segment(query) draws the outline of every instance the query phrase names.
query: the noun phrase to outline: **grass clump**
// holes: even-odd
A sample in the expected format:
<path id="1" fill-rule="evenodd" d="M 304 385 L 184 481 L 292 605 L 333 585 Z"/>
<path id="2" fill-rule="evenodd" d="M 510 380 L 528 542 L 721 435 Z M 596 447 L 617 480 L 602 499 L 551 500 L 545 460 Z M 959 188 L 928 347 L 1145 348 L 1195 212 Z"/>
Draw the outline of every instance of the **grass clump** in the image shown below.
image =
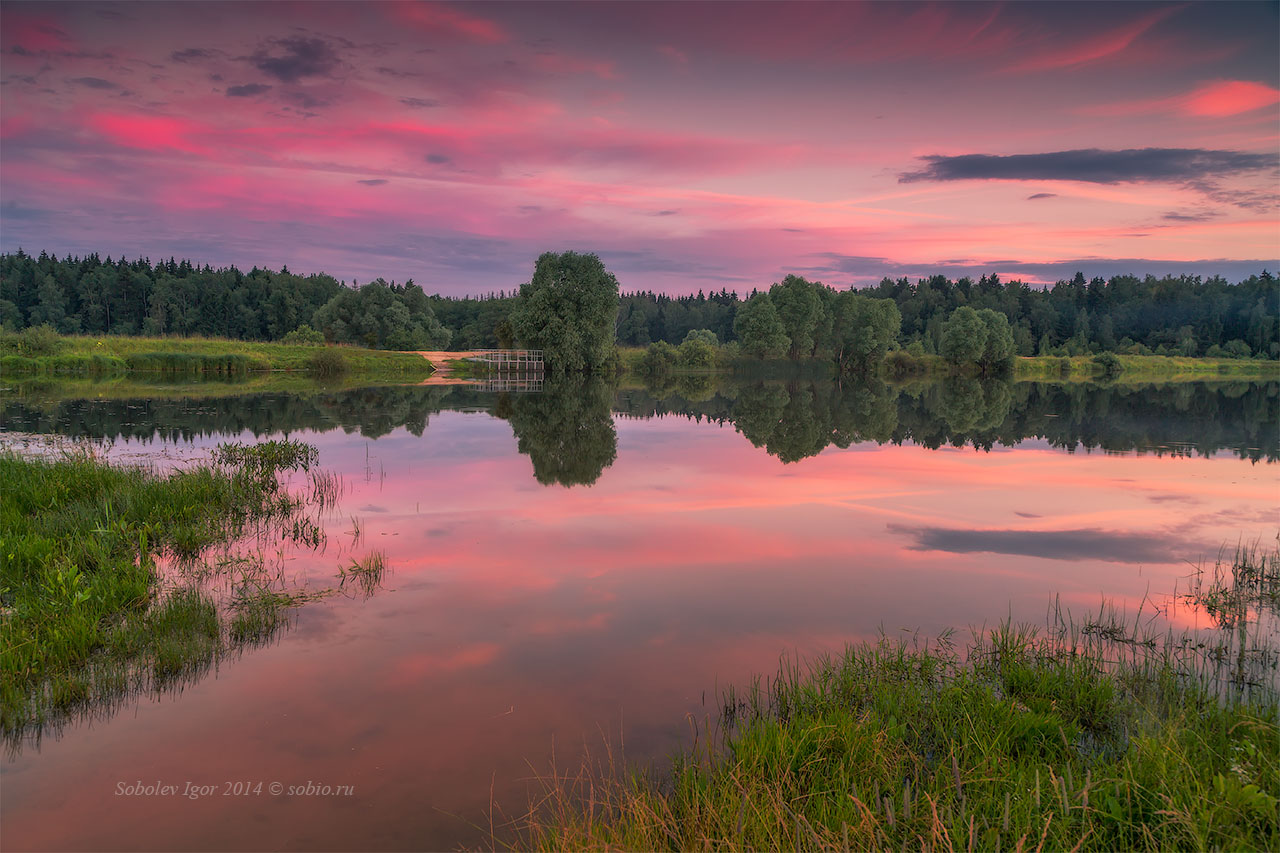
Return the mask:
<path id="1" fill-rule="evenodd" d="M 372 551 L 360 560 L 353 560 L 349 566 L 339 569 L 340 587 L 345 587 L 349 581 L 367 598 L 380 588 L 387 569 L 384 552 L 379 551 Z M 357 524 L 356 533 L 357 539 L 359 534 Z"/>
<path id="2" fill-rule="evenodd" d="M 585 769 L 575 777 L 547 779 L 545 796 L 523 821 L 521 844 L 535 849 L 738 850 L 761 849 L 1108 850 L 1227 849 L 1280 849 L 1280 732 L 1274 676 L 1264 684 L 1202 656 L 1192 665 L 1186 654 L 1196 646 L 1168 636 L 1163 643 L 1115 642 L 1100 632 L 1081 631 L 1060 620 L 1048 632 L 1008 624 L 978 635 L 961 651 L 945 636 L 930 646 L 880 640 L 802 665 L 785 664 L 775 678 L 724 694 L 719 722 L 665 774 Z"/>

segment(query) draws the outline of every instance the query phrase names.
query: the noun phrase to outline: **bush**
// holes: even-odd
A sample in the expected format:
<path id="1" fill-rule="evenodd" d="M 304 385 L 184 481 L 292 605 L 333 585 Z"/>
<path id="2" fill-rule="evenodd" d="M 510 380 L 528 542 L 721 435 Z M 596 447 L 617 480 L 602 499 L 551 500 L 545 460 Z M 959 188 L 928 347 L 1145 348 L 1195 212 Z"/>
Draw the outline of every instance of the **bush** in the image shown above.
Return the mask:
<path id="1" fill-rule="evenodd" d="M 16 349 L 19 354 L 28 357 L 33 357 L 53 355 L 65 348 L 66 343 L 51 326 L 46 324 L 25 329 L 16 335 Z"/>
<path id="2" fill-rule="evenodd" d="M 1245 359 L 1250 357 L 1252 353 L 1248 344 L 1242 340 L 1235 339 L 1226 343 L 1223 347 L 1223 351 L 1228 358 L 1236 358 Z"/>
<path id="3" fill-rule="evenodd" d="M 1114 354 L 1110 352 L 1103 352 L 1094 356 L 1092 360 L 1093 364 L 1100 369 L 1104 378 L 1113 378 L 1122 372 L 1123 366 L 1119 358 Z"/>
<path id="4" fill-rule="evenodd" d="M 709 369 L 714 367 L 716 359 L 716 347 L 709 343 L 703 337 L 693 337 L 695 333 L 691 332 L 678 349 L 677 359 L 680 366 L 684 368 L 699 369 Z"/>
<path id="5" fill-rule="evenodd" d="M 707 329 L 697 329 L 695 330 L 690 330 L 686 335 L 682 343 L 694 340 L 702 340 L 714 347 L 719 345 L 719 340 L 715 332 Z"/>
<path id="6" fill-rule="evenodd" d="M 308 368 L 311 373 L 320 377 L 338 377 L 347 373 L 349 367 L 347 359 L 344 353 L 338 349 L 325 347 L 308 358 Z"/>
<path id="7" fill-rule="evenodd" d="M 663 340 L 650 344 L 640 361 L 639 367 L 642 374 L 650 376 L 655 376 L 670 373 L 675 367 L 678 357 L 676 348 Z"/>
<path id="8" fill-rule="evenodd" d="M 289 332 L 281 338 L 281 343 L 297 345 L 323 345 L 325 341 L 322 333 L 314 329 L 307 324 L 302 324 L 295 329 Z"/>

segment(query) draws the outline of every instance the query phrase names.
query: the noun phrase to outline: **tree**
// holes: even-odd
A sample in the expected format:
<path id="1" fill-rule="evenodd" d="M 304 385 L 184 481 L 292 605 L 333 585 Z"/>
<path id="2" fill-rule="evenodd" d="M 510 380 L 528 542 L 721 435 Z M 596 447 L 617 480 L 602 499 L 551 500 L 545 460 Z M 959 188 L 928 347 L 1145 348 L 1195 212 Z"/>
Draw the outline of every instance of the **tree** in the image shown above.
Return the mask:
<path id="1" fill-rule="evenodd" d="M 990 309 L 982 309 L 976 313 L 985 326 L 987 332 L 982 354 L 977 361 L 984 375 L 1005 372 L 1011 368 L 1016 350 L 1012 330 L 1006 316 Z"/>
<path id="2" fill-rule="evenodd" d="M 759 358 L 778 358 L 786 354 L 790 345 L 790 339 L 786 333 L 775 306 L 767 293 L 758 293 L 741 305 L 734 320 L 734 331 L 744 351 L 750 355 Z"/>
<path id="3" fill-rule="evenodd" d="M 549 372 L 595 372 L 604 370 L 610 362 L 615 345 L 615 325 L 619 309 L 619 284 L 597 256 L 569 251 L 562 253 L 545 253 L 537 259 L 532 280 L 520 287 L 519 296 L 509 318 L 516 337 L 524 346 L 542 350 L 545 365 Z"/>
<path id="4" fill-rule="evenodd" d="M 972 307 L 962 306 L 954 311 L 942 327 L 941 340 L 939 353 L 944 359 L 957 366 L 977 363 L 985 351 L 988 332 L 988 326 Z"/>
<path id="5" fill-rule="evenodd" d="M 840 373 L 855 372 L 867 373 L 874 371 L 898 336 L 901 326 L 901 313 L 892 299 L 875 299 L 847 290 L 837 295 L 832 304 L 833 309 L 831 339 L 833 356 Z"/>
<path id="6" fill-rule="evenodd" d="M 390 285 L 380 278 L 359 288 L 345 288 L 316 312 L 311 325 L 319 329 L 329 342 L 352 343 L 379 349 L 416 350 L 441 349 L 448 345 L 451 335 L 436 319 L 421 289 L 411 283 L 403 286 Z"/>
<path id="7" fill-rule="evenodd" d="M 784 331 L 790 340 L 789 357 L 794 359 L 811 357 L 819 342 L 817 338 L 824 316 L 823 300 L 820 295 L 823 286 L 794 275 L 787 275 L 781 283 L 775 284 L 770 288 L 769 295 L 776 309 Z"/>
<path id="8" fill-rule="evenodd" d="M 38 303 L 30 310 L 29 321 L 31 326 L 46 325 L 65 331 L 66 311 L 67 300 L 62 290 L 52 275 L 45 275 L 38 289 Z"/>

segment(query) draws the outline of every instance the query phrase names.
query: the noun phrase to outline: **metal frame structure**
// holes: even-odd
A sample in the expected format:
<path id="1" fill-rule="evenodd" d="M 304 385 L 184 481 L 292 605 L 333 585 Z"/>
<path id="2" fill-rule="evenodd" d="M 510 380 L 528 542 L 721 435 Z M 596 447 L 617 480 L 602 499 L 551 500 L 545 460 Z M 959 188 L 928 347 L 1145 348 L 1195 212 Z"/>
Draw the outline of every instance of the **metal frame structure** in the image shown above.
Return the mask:
<path id="1" fill-rule="evenodd" d="M 498 374 L 500 378 L 504 374 L 537 374 L 539 379 L 544 370 L 543 350 L 483 350 L 469 356 L 467 360 L 485 364 L 490 375 Z"/>

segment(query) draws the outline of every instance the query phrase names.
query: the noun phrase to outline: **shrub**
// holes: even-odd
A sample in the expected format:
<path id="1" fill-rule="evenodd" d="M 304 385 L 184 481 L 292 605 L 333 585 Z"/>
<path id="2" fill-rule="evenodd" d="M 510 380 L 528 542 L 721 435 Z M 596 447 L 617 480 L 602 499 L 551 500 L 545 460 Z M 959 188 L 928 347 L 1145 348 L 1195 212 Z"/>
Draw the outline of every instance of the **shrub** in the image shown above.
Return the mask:
<path id="1" fill-rule="evenodd" d="M 1225 344 L 1222 349 L 1226 357 L 1233 358 L 1249 358 L 1252 354 L 1249 345 L 1242 340 L 1234 339 Z"/>
<path id="2" fill-rule="evenodd" d="M 302 324 L 295 329 L 289 332 L 281 338 L 281 343 L 297 345 L 323 345 L 325 341 L 322 333 L 314 329 L 309 324 Z"/>
<path id="3" fill-rule="evenodd" d="M 344 353 L 338 349 L 325 347 L 314 354 L 308 360 L 308 368 L 311 373 L 320 377 L 337 377 L 346 374 L 348 370 L 348 362 Z"/>
<path id="4" fill-rule="evenodd" d="M 676 348 L 664 341 L 658 341 L 649 345 L 640 361 L 639 367 L 642 374 L 650 376 L 662 375 L 671 372 L 676 365 L 678 356 Z"/>
<path id="5" fill-rule="evenodd" d="M 1114 354 L 1110 352 L 1103 352 L 1094 356 L 1092 360 L 1093 364 L 1100 369 L 1104 378 L 1113 378 L 1122 372 L 1123 366 L 1119 358 Z"/>
<path id="6" fill-rule="evenodd" d="M 17 336 L 17 349 L 19 354 L 29 357 L 53 355 L 65 347 L 66 343 L 51 326 L 46 324 L 22 330 Z"/>
<path id="7" fill-rule="evenodd" d="M 707 329 L 697 329 L 695 330 L 690 330 L 686 335 L 682 343 L 694 340 L 702 340 L 714 347 L 719 345 L 719 340 L 715 332 Z"/>
<path id="8" fill-rule="evenodd" d="M 692 331 L 678 349 L 677 359 L 680 366 L 685 368 L 700 369 L 708 369 L 714 367 L 716 359 L 716 348 L 701 337 L 694 337 Z"/>

